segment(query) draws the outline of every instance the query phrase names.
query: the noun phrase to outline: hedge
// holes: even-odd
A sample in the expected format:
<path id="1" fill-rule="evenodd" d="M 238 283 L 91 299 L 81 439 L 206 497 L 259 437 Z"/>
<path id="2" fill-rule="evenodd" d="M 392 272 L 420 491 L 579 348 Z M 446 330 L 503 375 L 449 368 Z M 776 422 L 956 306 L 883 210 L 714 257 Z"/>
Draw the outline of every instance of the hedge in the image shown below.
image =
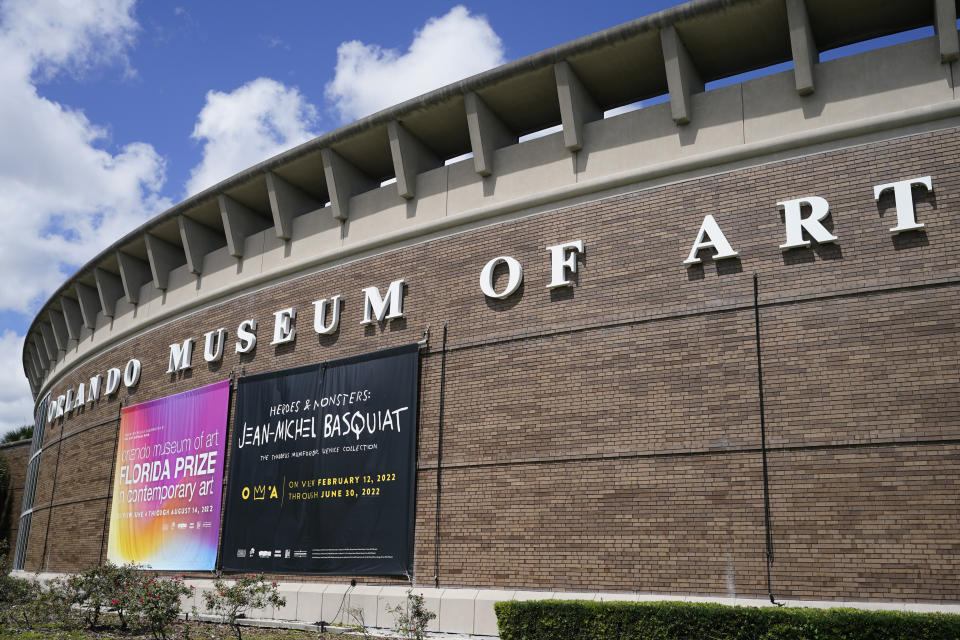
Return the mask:
<path id="1" fill-rule="evenodd" d="M 960 640 L 960 615 L 931 613 L 927 614 L 887 611 L 872 611 L 842 608 L 826 609 L 775 607 L 738 607 L 707 603 L 669 602 L 612 602 L 543 600 L 496 602 L 495 607 L 501 640 L 858 640 Z"/>

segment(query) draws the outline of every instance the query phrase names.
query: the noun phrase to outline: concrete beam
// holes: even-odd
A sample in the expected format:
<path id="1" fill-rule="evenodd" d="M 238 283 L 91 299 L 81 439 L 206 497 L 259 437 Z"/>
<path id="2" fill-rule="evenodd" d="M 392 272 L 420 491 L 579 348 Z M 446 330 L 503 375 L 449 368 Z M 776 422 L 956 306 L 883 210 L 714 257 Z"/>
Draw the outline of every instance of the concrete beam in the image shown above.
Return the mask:
<path id="1" fill-rule="evenodd" d="M 138 304 L 140 288 L 145 284 L 151 280 L 150 266 L 145 262 L 129 255 L 117 250 L 117 257 L 122 285 L 123 291 L 127 301 L 133 304 Z"/>
<path id="2" fill-rule="evenodd" d="M 691 94 L 704 91 L 704 84 L 674 26 L 670 25 L 661 29 L 660 35 L 670 98 L 672 116 L 676 124 L 681 125 L 689 123 L 692 117 Z"/>
<path id="3" fill-rule="evenodd" d="M 341 221 L 348 219 L 350 198 L 360 193 L 373 189 L 378 186 L 375 180 L 364 173 L 346 160 L 331 148 L 323 148 L 321 152 L 325 176 L 331 203 L 334 218 Z"/>
<path id="4" fill-rule="evenodd" d="M 169 281 L 169 275 L 172 270 L 186 263 L 185 248 L 176 246 L 149 233 L 144 233 L 145 237 L 149 268 L 156 289 L 167 290 Z"/>
<path id="5" fill-rule="evenodd" d="M 38 335 L 35 338 L 34 343 L 35 353 L 41 366 L 43 373 L 44 380 L 48 377 L 50 370 L 52 364 L 46 351 L 42 340 L 42 336 Z"/>
<path id="6" fill-rule="evenodd" d="M 239 258 L 244 256 L 245 239 L 269 227 L 269 222 L 255 212 L 228 196 L 222 194 L 217 197 L 223 223 L 229 255 Z"/>
<path id="7" fill-rule="evenodd" d="M 47 374 L 47 368 L 49 363 L 49 359 L 40 347 L 36 333 L 28 335 L 32 351 L 31 352 L 37 366 L 41 373 L 41 380 L 45 379 Z"/>
<path id="8" fill-rule="evenodd" d="M 956 23 L 957 17 L 956 8 L 954 0 L 935 0 L 934 5 L 935 18 L 934 25 L 938 40 L 942 64 L 957 61 L 960 57 L 960 41 L 958 41 L 958 35 Z"/>
<path id="9" fill-rule="evenodd" d="M 46 378 L 47 372 L 47 364 L 48 362 L 45 357 L 41 357 L 40 351 L 35 341 L 31 345 L 31 354 L 36 368 L 38 372 L 38 376 L 40 383 Z"/>
<path id="10" fill-rule="evenodd" d="M 44 373 L 44 369 L 40 362 L 39 356 L 37 354 L 36 344 L 30 341 L 26 343 L 27 356 L 33 366 L 37 376 L 38 384 L 43 381 Z"/>
<path id="11" fill-rule="evenodd" d="M 22 355 L 23 357 L 23 366 L 26 373 L 32 384 L 38 373 L 36 368 L 31 345 L 29 343 L 25 343 Z"/>
<path id="12" fill-rule="evenodd" d="M 33 348 L 29 346 L 26 356 L 27 363 L 32 374 L 32 380 L 35 388 L 39 388 L 43 378 L 43 371 L 38 365 Z"/>
<path id="13" fill-rule="evenodd" d="M 468 127 L 476 172 L 482 176 L 488 176 L 492 174 L 494 152 L 497 149 L 518 143 L 518 138 L 486 104 L 475 92 L 469 92 L 464 96 Z"/>
<path id="14" fill-rule="evenodd" d="M 31 387 L 32 393 L 39 386 L 40 374 L 36 367 L 35 362 L 29 349 L 29 347 L 24 355 L 23 365 L 24 371 Z"/>
<path id="15" fill-rule="evenodd" d="M 37 376 L 33 366 L 32 360 L 27 356 L 25 356 L 22 362 L 22 369 L 30 387 L 31 393 L 34 393 L 37 385 Z"/>
<path id="16" fill-rule="evenodd" d="M 96 289 L 78 282 L 75 286 L 84 327 L 92 330 L 96 328 L 96 319 L 98 314 L 102 308 L 101 302 L 98 296 Z"/>
<path id="17" fill-rule="evenodd" d="M 796 91 L 800 95 L 807 95 L 814 92 L 814 69 L 819 60 L 819 53 L 816 46 L 808 16 L 805 0 L 786 0 L 786 5 L 794 70 Z"/>
<path id="18" fill-rule="evenodd" d="M 178 222 L 187 265 L 191 272 L 198 275 L 202 274 L 203 257 L 226 244 L 224 235 L 194 220 L 183 215 L 178 215 Z"/>
<path id="19" fill-rule="evenodd" d="M 83 326 L 83 319 L 78 301 L 66 296 L 60 296 L 61 308 L 62 308 L 68 337 L 73 340 L 79 340 L 81 327 Z"/>
<path id="20" fill-rule="evenodd" d="M 38 348 L 35 341 L 31 340 L 29 344 L 29 353 L 38 374 L 38 379 L 41 383 L 46 375 L 46 367 L 39 354 Z"/>
<path id="21" fill-rule="evenodd" d="M 49 369 L 51 361 L 49 355 L 46 350 L 42 336 L 42 332 L 39 330 L 33 334 L 33 342 L 35 353 L 44 372 L 44 376 L 45 378 Z"/>
<path id="22" fill-rule="evenodd" d="M 50 366 L 58 360 L 58 349 L 52 327 L 48 323 L 42 322 L 39 325 L 40 333 L 44 349 L 50 363 Z"/>
<path id="23" fill-rule="evenodd" d="M 120 277 L 112 273 L 96 267 L 94 270 L 94 277 L 96 282 L 98 294 L 103 314 L 107 317 L 113 318 L 115 314 L 116 302 L 119 298 L 125 295 L 125 290 Z M 118 260 L 120 259 L 118 251 Z"/>
<path id="24" fill-rule="evenodd" d="M 388 123 L 388 135 L 398 191 L 402 198 L 411 199 L 415 196 L 416 176 L 429 170 L 442 166 L 442 162 L 436 154 L 410 132 L 398 121 L 393 120 Z"/>
<path id="25" fill-rule="evenodd" d="M 68 336 L 66 324 L 63 313 L 64 312 L 51 309 L 49 309 L 47 314 L 53 331 L 54 338 L 58 351 L 66 352 L 68 345 Z"/>
<path id="26" fill-rule="evenodd" d="M 293 219 L 300 215 L 322 208 L 323 204 L 297 187 L 287 182 L 272 172 L 267 172 L 266 178 L 269 200 L 277 236 L 282 239 L 288 240 L 292 237 L 293 227 Z"/>
<path id="27" fill-rule="evenodd" d="M 571 151 L 577 151 L 583 147 L 583 127 L 584 123 L 603 119 L 603 111 L 586 89 L 577 75 L 566 61 L 561 61 L 554 65 L 565 146 Z"/>

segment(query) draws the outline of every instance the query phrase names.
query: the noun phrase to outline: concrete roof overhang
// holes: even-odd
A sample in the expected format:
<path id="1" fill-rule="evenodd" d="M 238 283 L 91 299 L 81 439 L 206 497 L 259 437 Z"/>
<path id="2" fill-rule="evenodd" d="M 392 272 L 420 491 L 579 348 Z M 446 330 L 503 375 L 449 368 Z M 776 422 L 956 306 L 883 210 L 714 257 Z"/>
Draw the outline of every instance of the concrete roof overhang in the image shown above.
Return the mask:
<path id="1" fill-rule="evenodd" d="M 956 2 L 949 0 L 696 0 L 596 33 L 501 66 L 419 96 L 343 126 L 249 168 L 181 202 L 122 237 L 82 267 L 48 299 L 29 328 L 22 358 L 35 394 L 42 385 L 34 353 L 50 328 L 50 313 L 63 314 L 62 298 L 78 299 L 77 285 L 97 288 L 96 272 L 119 275 L 118 253 L 146 262 L 150 257 L 144 242 L 148 234 L 164 241 L 168 246 L 183 247 L 178 219 L 182 214 L 217 234 L 225 233 L 217 198 L 223 194 L 263 216 L 269 225 L 271 208 L 265 183 L 270 172 L 322 203 L 332 199 L 321 150 L 331 149 L 375 184 L 396 174 L 388 132 L 390 122 L 398 122 L 439 158 L 448 159 L 472 151 L 470 131 L 465 113 L 465 95 L 475 93 L 516 137 L 561 123 L 561 110 L 554 64 L 567 62 L 597 106 L 605 110 L 670 93 L 661 31 L 673 26 L 702 83 L 793 60 L 788 6 L 805 8 L 810 36 L 817 52 L 935 23 L 945 10 L 956 18 Z"/>

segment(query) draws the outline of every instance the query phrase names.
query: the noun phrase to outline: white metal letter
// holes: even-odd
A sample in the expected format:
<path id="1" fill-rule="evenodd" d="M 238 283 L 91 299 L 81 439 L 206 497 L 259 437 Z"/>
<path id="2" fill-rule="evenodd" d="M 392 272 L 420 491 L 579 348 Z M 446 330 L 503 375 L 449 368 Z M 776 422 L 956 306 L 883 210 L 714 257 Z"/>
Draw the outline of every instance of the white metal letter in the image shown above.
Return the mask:
<path id="1" fill-rule="evenodd" d="M 91 404 L 99 399 L 100 395 L 101 383 L 102 376 L 98 374 L 90 378 L 89 383 L 90 390 L 87 402 Z"/>
<path id="2" fill-rule="evenodd" d="M 717 250 L 712 259 L 717 260 L 736 257 L 740 254 L 733 250 L 718 225 L 713 216 L 708 214 L 703 221 L 688 258 L 682 263 L 688 265 L 700 263 L 697 253 L 702 249 L 712 248 Z"/>
<path id="3" fill-rule="evenodd" d="M 64 410 L 66 397 L 64 395 L 60 395 L 57 399 L 56 404 L 56 413 L 55 417 L 59 418 L 64 416 Z"/>
<path id="4" fill-rule="evenodd" d="M 582 240 L 563 243 L 559 245 L 549 246 L 545 249 L 551 252 L 551 280 L 547 287 L 549 289 L 572 285 L 574 283 L 567 278 L 566 270 L 569 269 L 570 273 L 572 274 L 577 272 L 577 254 L 582 254 L 584 251 L 584 245 Z"/>
<path id="5" fill-rule="evenodd" d="M 315 308 L 314 328 L 317 333 L 328 335 L 336 332 L 339 324 L 341 312 L 341 295 L 339 294 L 329 299 L 322 299 L 313 303 Z M 332 302 L 333 305 L 331 315 L 330 323 L 327 325 L 324 324 L 326 313 L 327 302 Z"/>
<path id="6" fill-rule="evenodd" d="M 238 341 L 235 348 L 236 353 L 248 353 L 254 349 L 257 341 L 257 337 L 255 332 L 257 328 L 257 320 L 253 319 L 249 319 L 240 323 L 237 332 Z"/>
<path id="7" fill-rule="evenodd" d="M 480 286 L 482 291 L 486 296 L 497 299 L 503 299 L 511 295 L 518 289 L 522 282 L 523 278 L 523 273 L 521 265 L 516 259 L 508 256 L 501 256 L 491 260 L 486 264 L 481 272 L 480 279 Z M 497 293 L 494 288 L 493 281 L 493 272 L 497 265 L 502 262 L 508 266 L 508 282 L 506 287 L 503 292 Z"/>
<path id="8" fill-rule="evenodd" d="M 174 373 L 181 370 L 190 369 L 192 365 L 192 352 L 194 341 L 192 338 L 188 338 L 181 344 L 170 344 L 169 364 L 167 373 Z M 111 394 L 108 390 L 107 395 Z M 109 385 L 109 377 L 108 379 L 108 387 Z"/>
<path id="9" fill-rule="evenodd" d="M 225 328 L 220 328 L 205 334 L 204 357 L 205 362 L 217 362 L 222 358 L 223 354 L 225 341 L 227 332 Z"/>
<path id="10" fill-rule="evenodd" d="M 776 206 L 784 208 L 786 232 L 786 243 L 780 246 L 781 251 L 799 247 L 808 247 L 811 243 L 803 239 L 803 231 L 809 233 L 812 238 L 821 244 L 829 243 L 838 240 L 820 222 L 829 215 L 829 204 L 823 197 L 812 196 L 803 198 L 778 202 Z M 805 204 L 811 206 L 811 215 L 804 219 L 801 214 L 801 207 Z"/>
<path id="11" fill-rule="evenodd" d="M 74 407 L 75 393 L 73 389 L 68 389 L 66 395 L 65 408 L 64 408 L 67 413 L 72 412 Z"/>
<path id="12" fill-rule="evenodd" d="M 932 181 L 931 176 L 926 176 L 875 186 L 874 190 L 875 200 L 879 200 L 882 194 L 889 189 L 893 189 L 894 195 L 897 219 L 897 225 L 889 230 L 893 234 L 898 234 L 902 232 L 924 228 L 923 223 L 917 223 L 915 217 L 914 201 L 912 195 L 912 186 L 917 185 L 925 187 L 928 191 L 932 191 Z"/>
<path id="13" fill-rule="evenodd" d="M 271 343 L 275 345 L 295 341 L 296 329 L 292 326 L 292 322 L 296 317 L 296 310 L 293 306 L 286 309 L 274 312 L 275 320 L 275 325 L 273 339 Z"/>
<path id="14" fill-rule="evenodd" d="M 136 385 L 139 381 L 142 369 L 141 362 L 137 359 L 131 359 L 126 365 L 123 374 L 123 381 L 125 388 L 130 388 Z"/>
<path id="15" fill-rule="evenodd" d="M 386 296 L 382 298 L 378 288 L 374 286 L 368 287 L 362 290 L 365 295 L 364 312 L 364 318 L 360 325 L 373 324 L 374 318 L 378 322 L 386 319 L 390 320 L 403 317 L 402 306 L 404 278 L 390 283 Z M 386 312 L 389 304 L 389 313 Z"/>
<path id="16" fill-rule="evenodd" d="M 105 396 L 109 396 L 116 392 L 119 387 L 121 379 L 121 371 L 117 368 L 110 368 L 107 372 L 106 382 L 104 392 Z"/>

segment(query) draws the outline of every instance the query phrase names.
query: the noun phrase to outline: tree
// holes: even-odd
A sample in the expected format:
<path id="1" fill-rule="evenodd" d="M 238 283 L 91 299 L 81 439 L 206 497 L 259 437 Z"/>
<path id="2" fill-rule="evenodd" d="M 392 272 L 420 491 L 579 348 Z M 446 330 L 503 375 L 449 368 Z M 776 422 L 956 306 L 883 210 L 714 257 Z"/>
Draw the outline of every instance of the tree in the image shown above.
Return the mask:
<path id="1" fill-rule="evenodd" d="M 9 432 L 0 440 L 0 444 L 16 442 L 22 440 L 32 438 L 34 427 L 28 424 L 29 425 L 24 425 L 13 431 Z"/>

